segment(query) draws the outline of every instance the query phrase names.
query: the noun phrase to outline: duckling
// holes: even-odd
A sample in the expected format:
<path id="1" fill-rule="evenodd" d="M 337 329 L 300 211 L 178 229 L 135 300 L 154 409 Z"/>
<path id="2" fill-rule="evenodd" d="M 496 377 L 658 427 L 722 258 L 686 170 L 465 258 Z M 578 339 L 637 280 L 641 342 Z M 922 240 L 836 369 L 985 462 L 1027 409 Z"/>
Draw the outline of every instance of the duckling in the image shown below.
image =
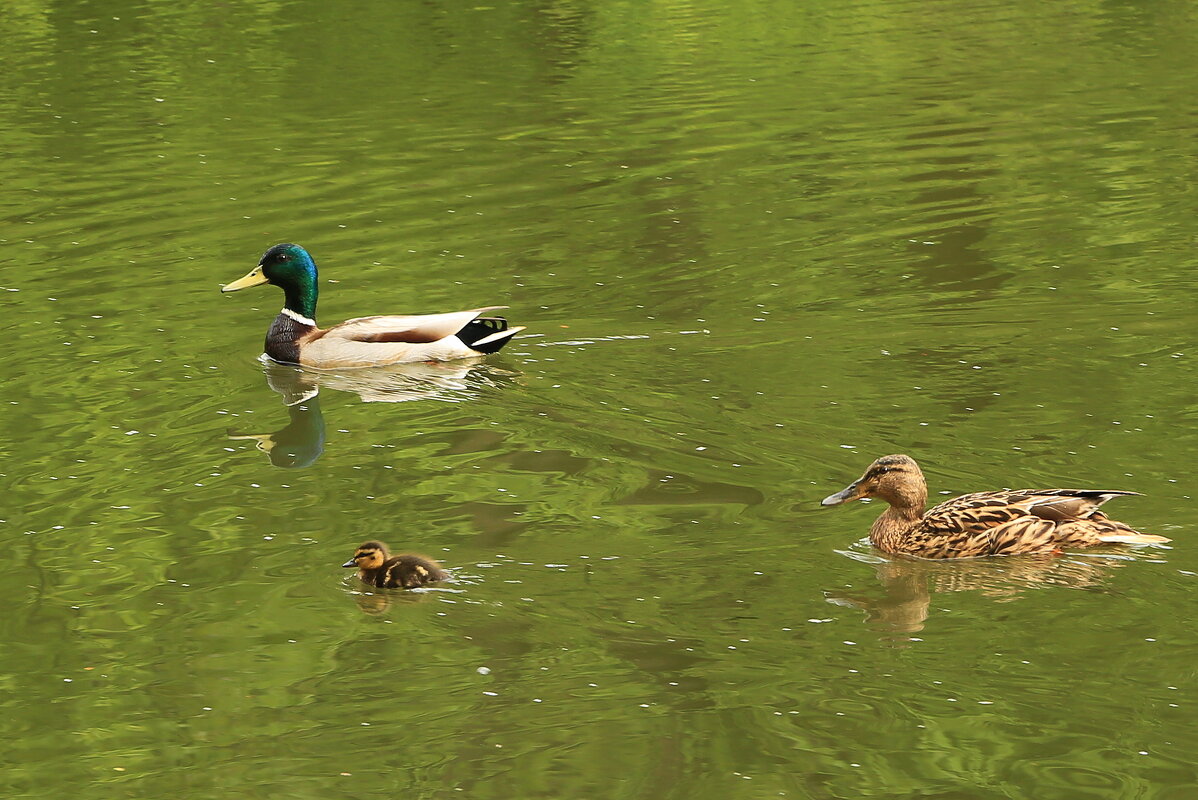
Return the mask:
<path id="1" fill-rule="evenodd" d="M 390 555 L 386 545 L 378 541 L 368 541 L 358 546 L 353 557 L 342 566 L 346 568 L 358 567 L 358 578 L 367 584 L 380 588 L 411 588 L 446 579 L 449 575 L 437 562 L 420 555 L 410 554 Z"/>
<path id="2" fill-rule="evenodd" d="M 963 495 L 924 511 L 927 498 L 927 483 L 917 463 L 911 457 L 902 454 L 879 457 L 860 478 L 844 489 L 825 498 L 820 505 L 829 506 L 867 497 L 880 497 L 890 505 L 872 525 L 869 536 L 871 544 L 886 552 L 934 559 L 1058 552 L 1065 547 L 1088 547 L 1111 543 L 1142 544 L 1169 542 L 1168 538 L 1139 532 L 1106 516 L 1098 507 L 1113 497 L 1140 494 L 1128 491 L 1063 489 L 990 491 Z"/>
<path id="3" fill-rule="evenodd" d="M 496 352 L 524 327 L 510 327 L 503 317 L 481 315 L 507 307 L 495 306 L 442 314 L 377 316 L 355 318 L 326 329 L 319 328 L 315 319 L 318 291 L 316 264 L 309 253 L 298 244 L 285 243 L 272 246 L 262 257 L 257 267 L 244 277 L 222 287 L 221 292 L 231 292 L 267 283 L 278 285 L 285 292 L 285 305 L 269 328 L 265 344 L 266 355 L 275 361 L 324 369 L 367 367 L 424 361 L 447 361 Z"/>

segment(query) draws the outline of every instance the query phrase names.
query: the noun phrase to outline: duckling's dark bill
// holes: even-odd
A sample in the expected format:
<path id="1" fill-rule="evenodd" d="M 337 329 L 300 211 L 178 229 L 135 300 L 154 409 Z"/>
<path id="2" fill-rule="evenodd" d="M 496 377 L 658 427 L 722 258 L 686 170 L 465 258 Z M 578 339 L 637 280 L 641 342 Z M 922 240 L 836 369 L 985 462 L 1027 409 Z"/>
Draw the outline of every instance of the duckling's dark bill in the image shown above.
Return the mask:
<path id="1" fill-rule="evenodd" d="M 358 566 L 355 558 L 352 558 L 341 566 L 344 568 L 353 568 Z"/>
<path id="2" fill-rule="evenodd" d="M 221 292 L 231 292 L 263 284 L 268 283 L 268 280 L 263 273 L 261 266 L 255 268 L 245 276 L 221 287 Z"/>

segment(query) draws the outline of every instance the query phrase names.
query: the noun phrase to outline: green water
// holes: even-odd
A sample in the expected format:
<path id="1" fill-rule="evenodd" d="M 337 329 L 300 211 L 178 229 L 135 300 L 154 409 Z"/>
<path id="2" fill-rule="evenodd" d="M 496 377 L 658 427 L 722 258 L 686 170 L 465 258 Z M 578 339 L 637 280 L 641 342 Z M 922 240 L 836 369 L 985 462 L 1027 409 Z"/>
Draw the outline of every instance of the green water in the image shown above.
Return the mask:
<path id="1" fill-rule="evenodd" d="M 1181 800 L 1196 797 L 1198 576 L 1193 468 L 1198 453 L 1194 88 L 1198 7 L 1186 2 L 598 2 L 523 0 L 506 3 L 9 1 L 0 12 L 0 535 L 0 796 L 7 798 L 856 798 Z M 879 505 L 821 509 L 817 502 L 891 451 L 919 458 L 934 496 L 1008 486 L 1122 488 L 1144 493 L 1112 504 L 1116 516 L 1174 544 L 1130 551 L 924 565 L 885 562 L 861 542 Z M 279 240 L 304 243 L 322 267 L 321 319 L 505 304 L 527 334 L 484 362 L 315 378 L 257 361 L 280 292 L 217 293 Z M 338 567 L 366 537 L 441 558 L 456 579 L 437 591 L 372 594 Z"/>

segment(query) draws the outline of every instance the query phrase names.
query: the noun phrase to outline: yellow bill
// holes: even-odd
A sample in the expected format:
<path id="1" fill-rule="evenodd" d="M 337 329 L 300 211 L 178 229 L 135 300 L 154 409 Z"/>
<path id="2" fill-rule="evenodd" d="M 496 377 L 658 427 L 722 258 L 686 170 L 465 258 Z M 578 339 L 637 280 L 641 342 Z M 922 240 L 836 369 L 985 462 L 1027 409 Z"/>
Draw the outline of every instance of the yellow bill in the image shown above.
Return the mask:
<path id="1" fill-rule="evenodd" d="M 273 438 L 273 434 L 239 434 L 229 431 L 226 437 L 231 440 L 251 440 L 255 442 L 255 447 L 259 450 L 268 454 L 273 450 L 277 443 Z"/>
<path id="2" fill-rule="evenodd" d="M 263 284 L 269 282 L 263 273 L 261 266 L 255 268 L 245 276 L 231 283 L 222 286 L 221 292 L 231 292 Z"/>

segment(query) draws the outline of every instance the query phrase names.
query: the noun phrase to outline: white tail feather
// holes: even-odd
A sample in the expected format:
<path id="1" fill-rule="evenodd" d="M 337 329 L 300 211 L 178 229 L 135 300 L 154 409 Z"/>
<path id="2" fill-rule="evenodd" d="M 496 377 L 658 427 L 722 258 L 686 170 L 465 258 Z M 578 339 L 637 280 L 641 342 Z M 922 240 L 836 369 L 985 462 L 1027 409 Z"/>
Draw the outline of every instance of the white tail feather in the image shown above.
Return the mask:
<path id="1" fill-rule="evenodd" d="M 475 349 L 480 345 L 486 344 L 495 341 L 511 336 L 525 329 L 527 326 L 516 326 L 489 335 L 473 342 L 470 346 Z"/>
<path id="2" fill-rule="evenodd" d="M 1172 540 L 1162 536 L 1132 532 L 1133 533 L 1105 534 L 1099 535 L 1100 541 L 1111 543 L 1138 544 L 1151 544 L 1166 543 Z"/>

